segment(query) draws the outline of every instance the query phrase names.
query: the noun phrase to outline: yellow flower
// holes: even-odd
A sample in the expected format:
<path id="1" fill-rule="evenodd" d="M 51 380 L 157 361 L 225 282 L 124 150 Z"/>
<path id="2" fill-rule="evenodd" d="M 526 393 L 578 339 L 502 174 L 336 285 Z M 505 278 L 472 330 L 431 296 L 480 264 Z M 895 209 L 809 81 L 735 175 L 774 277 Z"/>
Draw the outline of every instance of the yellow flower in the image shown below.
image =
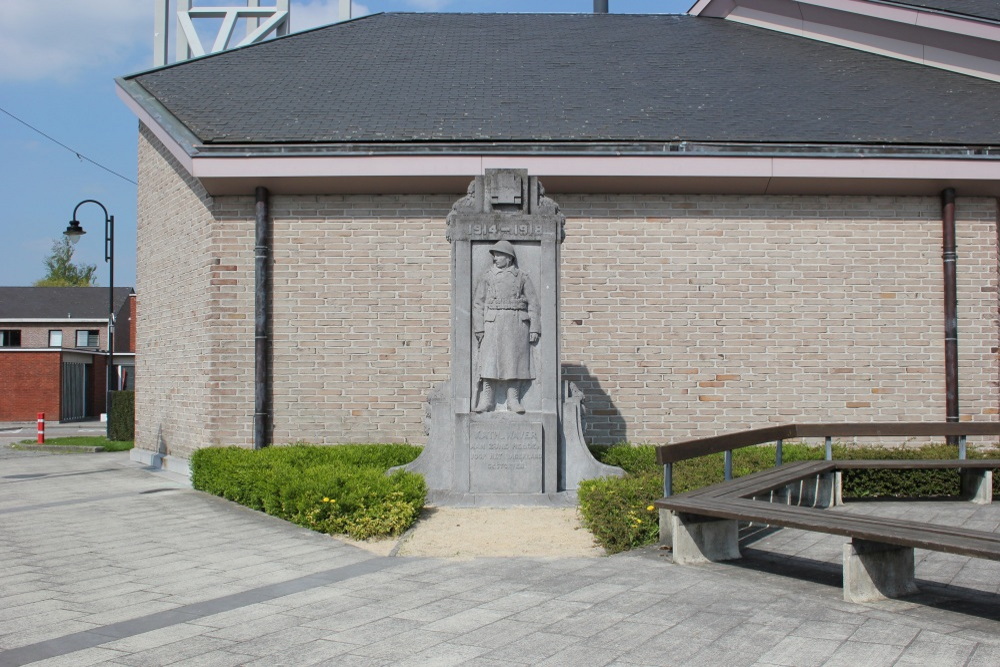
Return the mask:
<path id="1" fill-rule="evenodd" d="M 322 502 L 328 502 L 331 500 L 327 497 L 323 497 Z"/>
<path id="2" fill-rule="evenodd" d="M 650 505 L 646 507 L 647 511 L 654 511 L 655 507 L 654 505 Z"/>

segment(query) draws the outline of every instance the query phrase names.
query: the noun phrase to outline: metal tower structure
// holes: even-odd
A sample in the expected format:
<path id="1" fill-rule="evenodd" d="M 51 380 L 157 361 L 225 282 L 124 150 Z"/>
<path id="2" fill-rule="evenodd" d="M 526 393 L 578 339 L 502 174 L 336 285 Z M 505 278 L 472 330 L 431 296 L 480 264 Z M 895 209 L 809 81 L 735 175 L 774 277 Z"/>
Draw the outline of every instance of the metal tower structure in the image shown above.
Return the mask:
<path id="1" fill-rule="evenodd" d="M 271 35 L 280 36 L 288 34 L 289 18 L 289 0 L 275 0 L 273 5 L 261 6 L 261 0 L 245 0 L 247 6 L 194 6 L 194 0 L 155 0 L 154 39 L 154 66 L 166 65 L 169 61 L 169 35 L 171 28 L 171 3 L 176 11 L 176 38 L 174 60 L 178 61 L 262 41 Z M 221 19 L 214 43 L 208 48 L 203 44 L 197 30 L 196 22 L 204 26 L 211 20 L 217 21 Z M 239 21 L 244 21 L 246 28 L 244 37 L 234 44 L 234 34 Z"/>

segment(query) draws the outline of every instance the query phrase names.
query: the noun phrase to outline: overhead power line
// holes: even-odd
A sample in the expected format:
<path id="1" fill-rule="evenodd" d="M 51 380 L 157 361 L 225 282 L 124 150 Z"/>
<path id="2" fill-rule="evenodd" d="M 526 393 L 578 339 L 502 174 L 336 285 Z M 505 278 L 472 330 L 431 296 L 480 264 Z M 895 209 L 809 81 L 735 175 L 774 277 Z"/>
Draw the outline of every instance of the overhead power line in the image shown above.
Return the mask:
<path id="1" fill-rule="evenodd" d="M 81 161 L 85 161 L 119 178 L 137 186 L 137 182 L 121 174 L 86 156 L 54 138 L 0 106 L 0 112 L 6 115 L 25 126 L 50 141 L 72 153 Z"/>

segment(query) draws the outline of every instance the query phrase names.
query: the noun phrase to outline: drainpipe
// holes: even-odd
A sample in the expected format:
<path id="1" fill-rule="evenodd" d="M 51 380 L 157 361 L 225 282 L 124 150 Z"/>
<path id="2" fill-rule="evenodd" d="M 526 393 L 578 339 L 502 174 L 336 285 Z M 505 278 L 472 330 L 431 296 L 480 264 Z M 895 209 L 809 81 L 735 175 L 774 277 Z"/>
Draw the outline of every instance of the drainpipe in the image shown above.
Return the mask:
<path id="1" fill-rule="evenodd" d="M 594 0 L 593 7 L 594 7 L 593 12 L 596 14 L 609 14 L 609 4 L 608 0 Z"/>
<path id="2" fill-rule="evenodd" d="M 955 189 L 949 188 L 941 192 L 942 208 L 944 291 L 946 398 L 946 422 L 959 422 L 958 353 L 957 312 L 957 260 L 955 214 Z"/>
<path id="3" fill-rule="evenodd" d="M 261 449 L 268 445 L 267 436 L 269 409 L 269 383 L 268 370 L 269 342 L 267 334 L 267 327 L 269 319 L 267 274 L 269 254 L 269 191 L 263 187 L 256 187 L 255 253 L 255 395 L 253 449 Z"/>

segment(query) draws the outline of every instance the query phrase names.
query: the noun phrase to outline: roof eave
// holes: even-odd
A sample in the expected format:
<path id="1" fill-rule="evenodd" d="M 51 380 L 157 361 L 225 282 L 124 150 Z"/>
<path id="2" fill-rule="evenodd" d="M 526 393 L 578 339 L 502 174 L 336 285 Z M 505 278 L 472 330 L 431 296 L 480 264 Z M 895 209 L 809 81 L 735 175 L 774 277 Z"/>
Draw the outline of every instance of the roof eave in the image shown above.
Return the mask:
<path id="1" fill-rule="evenodd" d="M 130 78 L 120 77 L 116 79 L 116 92 L 120 98 L 136 116 L 142 124 L 152 132 L 189 173 L 193 172 L 192 158 L 199 153 L 200 139 L 181 122 L 153 96 L 146 91 L 140 84 Z"/>
<path id="2" fill-rule="evenodd" d="M 459 142 L 324 144 L 254 144 L 204 145 L 190 130 L 133 80 L 117 79 L 118 94 L 188 173 L 199 180 L 210 195 L 247 195 L 260 185 L 284 194 L 436 192 L 463 192 L 470 178 L 490 168 L 518 167 L 544 178 L 552 192 L 692 192 L 746 194 L 931 194 L 952 186 L 967 194 L 1000 196 L 1000 161 L 993 146 L 921 146 L 841 144 L 787 144 L 695 142 Z"/>
<path id="3" fill-rule="evenodd" d="M 249 195 L 260 185 L 277 194 L 367 194 L 463 192 L 471 178 L 493 168 L 521 168 L 543 179 L 551 192 L 612 193 L 825 194 L 856 194 L 933 195 L 950 186 L 965 195 L 1000 196 L 1000 159 L 853 156 L 847 157 L 788 155 L 768 156 L 472 154 L 464 155 L 357 156 L 225 158 L 204 157 L 194 160 L 194 175 L 211 195 Z"/>

